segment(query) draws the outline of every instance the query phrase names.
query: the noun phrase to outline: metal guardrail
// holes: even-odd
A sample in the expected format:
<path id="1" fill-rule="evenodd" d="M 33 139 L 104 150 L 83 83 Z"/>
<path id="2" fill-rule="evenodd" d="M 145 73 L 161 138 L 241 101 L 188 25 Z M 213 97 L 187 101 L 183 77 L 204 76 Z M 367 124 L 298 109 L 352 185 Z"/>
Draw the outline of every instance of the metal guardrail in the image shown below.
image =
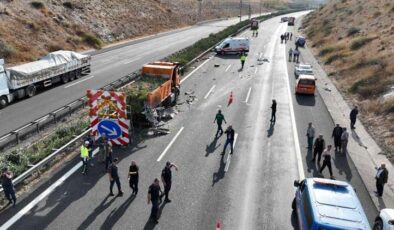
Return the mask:
<path id="1" fill-rule="evenodd" d="M 69 147 L 73 145 L 88 135 L 92 128 L 89 128 L 60 148 L 56 150 L 38 163 L 34 165 L 26 171 L 13 180 L 13 184 L 17 185 L 29 177 L 36 171 L 37 171 L 54 159 L 57 155 L 65 151 Z M 67 105 L 60 108 L 34 121 L 27 124 L 20 128 L 1 137 L 0 138 L 0 143 L 11 136 L 17 139 L 17 142 L 19 142 L 20 134 L 21 131 L 35 126 L 37 132 L 39 132 L 39 123 L 46 121 L 49 117 L 53 117 L 53 120 L 56 122 L 57 113 L 61 111 L 68 110 L 70 114 L 73 109 L 70 109 L 73 104 L 77 104 L 81 102 L 80 106 L 84 106 L 86 101 L 86 96 L 72 102 Z M 137 80 L 139 76 L 138 72 L 134 72 L 127 75 L 101 88 L 101 89 L 106 90 L 112 90 L 116 88 L 122 88 L 132 83 Z M 185 65 L 188 66 L 195 62 L 198 59 L 205 55 L 212 50 L 213 46 L 202 53 L 192 60 Z M 233 34 L 228 37 L 231 37 L 242 32 L 251 26 L 246 25 Z M 3 190 L 0 184 L 0 192 Z M 269 15 L 278 16 L 275 14 L 271 14 Z M 28 135 L 25 132 L 24 135 Z"/>
<path id="2" fill-rule="evenodd" d="M 57 123 L 59 119 L 71 114 L 78 109 L 85 106 L 88 97 L 84 96 L 45 115 L 18 128 L 0 137 L 0 149 L 2 149 L 9 145 L 13 143 L 19 144 L 22 138 L 27 136 L 32 133 L 39 133 L 42 128 L 50 124 Z M 101 88 L 101 89 L 106 90 L 111 90 L 119 87 L 125 84 L 134 80 L 138 77 L 138 72 L 133 72 Z"/>

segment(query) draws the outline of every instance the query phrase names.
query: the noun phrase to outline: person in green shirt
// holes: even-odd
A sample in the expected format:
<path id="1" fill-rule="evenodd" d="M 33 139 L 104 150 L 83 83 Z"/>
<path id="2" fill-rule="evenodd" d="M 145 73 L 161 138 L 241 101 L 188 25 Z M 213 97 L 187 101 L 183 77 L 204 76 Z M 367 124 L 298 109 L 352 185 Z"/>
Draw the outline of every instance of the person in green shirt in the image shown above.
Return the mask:
<path id="1" fill-rule="evenodd" d="M 89 141 L 85 141 L 84 143 L 85 144 L 81 146 L 80 151 L 80 155 L 82 163 L 82 174 L 86 174 L 87 172 L 87 167 L 89 156 Z"/>
<path id="2" fill-rule="evenodd" d="M 221 111 L 222 110 L 219 110 L 215 117 L 214 123 L 216 122 L 218 126 L 218 128 L 215 136 L 218 136 L 220 130 L 220 137 L 223 133 L 222 125 L 223 121 L 226 123 L 225 117 L 224 116 Z"/>
<path id="3" fill-rule="evenodd" d="M 246 55 L 245 52 L 242 52 L 241 57 L 240 55 L 241 66 L 241 70 L 243 70 L 246 59 Z"/>

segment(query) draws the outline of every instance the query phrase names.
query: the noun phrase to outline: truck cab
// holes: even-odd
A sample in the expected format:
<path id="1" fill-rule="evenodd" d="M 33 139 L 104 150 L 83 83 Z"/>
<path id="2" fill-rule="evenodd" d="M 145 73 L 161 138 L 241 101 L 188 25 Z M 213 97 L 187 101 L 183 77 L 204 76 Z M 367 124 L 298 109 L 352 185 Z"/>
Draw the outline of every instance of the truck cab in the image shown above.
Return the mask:
<path id="1" fill-rule="evenodd" d="M 8 79 L 6 75 L 4 64 L 4 59 L 0 59 L 0 108 L 3 108 L 7 106 L 10 100 L 9 97 L 10 94 L 8 86 Z"/>

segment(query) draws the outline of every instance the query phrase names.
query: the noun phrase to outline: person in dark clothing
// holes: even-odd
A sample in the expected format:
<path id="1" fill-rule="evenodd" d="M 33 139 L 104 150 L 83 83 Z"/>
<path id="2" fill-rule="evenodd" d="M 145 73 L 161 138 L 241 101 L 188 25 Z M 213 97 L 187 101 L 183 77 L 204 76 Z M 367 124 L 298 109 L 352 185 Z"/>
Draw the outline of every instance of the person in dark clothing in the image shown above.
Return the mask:
<path id="1" fill-rule="evenodd" d="M 293 34 L 291 32 L 290 34 L 290 40 L 292 40 L 292 38 Z"/>
<path id="2" fill-rule="evenodd" d="M 139 167 L 137 166 L 135 161 L 131 161 L 131 164 L 129 168 L 129 173 L 128 175 L 130 188 L 133 190 L 132 194 L 137 195 L 138 191 L 139 172 Z"/>
<path id="3" fill-rule="evenodd" d="M 166 202 L 168 203 L 172 201 L 169 198 L 169 192 L 171 188 L 172 182 L 172 175 L 171 168 L 174 167 L 176 171 L 178 171 L 178 167 L 174 164 L 168 161 L 167 160 L 165 168 L 162 171 L 161 177 L 164 188 L 165 203 Z"/>
<path id="4" fill-rule="evenodd" d="M 113 191 L 113 185 L 116 183 L 118 190 L 118 196 L 122 196 L 123 194 L 122 190 L 121 189 L 120 178 L 119 178 L 117 162 L 118 162 L 118 158 L 115 158 L 109 168 L 108 171 L 110 182 L 110 196 L 114 196 Z"/>
<path id="5" fill-rule="evenodd" d="M 2 170 L 1 178 L 1 182 L 3 190 L 4 190 L 5 196 L 9 201 L 8 205 L 12 204 L 12 202 L 14 207 L 16 203 L 16 198 L 14 186 L 12 181 L 13 175 L 14 174 L 10 171 L 9 171 L 8 167 L 4 167 Z"/>
<path id="6" fill-rule="evenodd" d="M 276 121 L 276 110 L 277 104 L 275 99 L 272 100 L 271 111 L 271 120 L 269 120 L 273 123 L 277 122 Z"/>
<path id="7" fill-rule="evenodd" d="M 377 191 L 375 192 L 378 197 L 382 197 L 383 193 L 384 185 L 387 183 L 388 179 L 388 171 L 385 166 L 385 164 L 381 164 L 381 167 L 377 168 L 376 167 L 377 172 L 375 177 L 376 181 L 376 185 Z"/>
<path id="8" fill-rule="evenodd" d="M 353 109 L 352 111 L 351 109 L 350 116 L 351 125 L 350 123 L 351 129 L 355 129 L 355 128 L 354 124 L 355 125 L 358 113 L 358 108 L 356 105 Z"/>
<path id="9" fill-rule="evenodd" d="M 223 133 L 222 125 L 223 121 L 226 123 L 225 117 L 224 116 L 221 111 L 222 110 L 218 110 L 218 112 L 215 117 L 214 122 L 214 123 L 216 122 L 218 127 L 217 130 L 215 137 L 216 135 L 217 137 L 220 131 L 220 137 Z"/>
<path id="10" fill-rule="evenodd" d="M 283 44 L 284 37 L 283 33 L 280 37 L 281 39 L 281 44 Z"/>
<path id="11" fill-rule="evenodd" d="M 341 128 L 339 124 L 337 124 L 336 127 L 334 127 L 332 134 L 332 138 L 334 138 L 335 151 L 341 151 L 341 138 L 343 130 L 342 127 Z"/>
<path id="12" fill-rule="evenodd" d="M 322 172 L 326 166 L 327 166 L 329 170 L 331 180 L 332 179 L 334 179 L 332 169 L 331 161 L 332 155 L 331 150 L 332 146 L 328 144 L 327 149 L 325 149 L 322 155 L 323 155 L 323 164 L 321 168 L 320 169 L 320 174 L 322 174 Z"/>
<path id="13" fill-rule="evenodd" d="M 153 222 L 157 224 L 158 222 L 158 215 L 160 200 L 160 196 L 162 192 L 160 185 L 159 179 L 157 178 L 155 178 L 154 182 L 149 186 L 147 200 L 148 205 L 149 205 L 151 201 L 152 205 L 152 207 L 151 211 L 150 218 Z"/>
<path id="14" fill-rule="evenodd" d="M 320 134 L 318 138 L 315 140 L 314 147 L 314 153 L 312 161 L 314 162 L 316 158 L 316 155 L 318 155 L 318 164 L 320 164 L 321 157 L 322 153 L 325 148 L 325 141 L 322 134 Z"/>
<path id="15" fill-rule="evenodd" d="M 105 167 L 105 171 L 107 171 L 109 166 L 109 165 L 113 163 L 113 150 L 111 145 L 108 146 L 108 151 L 106 152 Z"/>
<path id="16" fill-rule="evenodd" d="M 88 148 L 89 152 L 89 156 L 90 166 L 92 167 L 94 166 L 93 159 L 93 152 L 95 145 L 95 136 L 94 132 L 91 132 L 89 136 L 84 140 L 89 142 Z"/>
<path id="17" fill-rule="evenodd" d="M 233 154 L 233 147 L 235 132 L 231 125 L 226 129 L 225 134 L 227 134 L 226 142 L 225 142 L 223 150 L 221 155 L 224 155 L 225 153 L 226 148 L 228 144 L 230 144 L 231 150 L 231 154 Z"/>

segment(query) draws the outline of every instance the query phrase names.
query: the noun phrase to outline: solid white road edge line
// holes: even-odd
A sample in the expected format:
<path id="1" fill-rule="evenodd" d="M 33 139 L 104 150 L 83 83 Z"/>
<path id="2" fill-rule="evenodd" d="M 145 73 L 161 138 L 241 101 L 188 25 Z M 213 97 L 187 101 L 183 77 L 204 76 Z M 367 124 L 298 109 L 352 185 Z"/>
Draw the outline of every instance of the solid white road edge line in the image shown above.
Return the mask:
<path id="1" fill-rule="evenodd" d="M 232 65 L 231 63 L 225 70 L 226 73 L 230 68 Z"/>
<path id="2" fill-rule="evenodd" d="M 0 230 L 5 230 L 12 226 L 14 224 L 27 213 L 40 202 L 51 193 L 64 182 L 82 166 L 82 162 L 80 162 L 77 164 L 53 184 L 49 187 L 46 190 L 33 200 L 17 213 L 10 219 L 0 227 Z M 97 154 L 99 152 L 99 148 L 96 148 L 93 152 L 93 156 Z"/>
<path id="3" fill-rule="evenodd" d="M 248 91 L 247 96 L 245 100 L 245 103 L 247 103 L 249 99 L 252 88 L 250 87 Z"/>
<path id="4" fill-rule="evenodd" d="M 206 95 L 205 94 L 204 99 L 207 99 L 214 89 L 215 89 L 216 85 L 213 85 Z"/>
<path id="5" fill-rule="evenodd" d="M 284 49 L 285 55 L 284 54 L 285 62 L 285 66 L 286 80 L 288 91 L 289 102 L 291 118 L 292 126 L 293 136 L 295 147 L 297 162 L 297 163 L 299 174 L 300 179 L 304 179 L 305 177 L 300 147 L 299 143 L 299 139 L 297 131 L 297 127 L 295 119 L 294 110 L 291 93 L 289 77 L 288 73 L 286 49 Z"/>
<path id="6" fill-rule="evenodd" d="M 83 82 L 88 80 L 92 78 L 94 78 L 94 76 L 90 76 L 88 77 L 87 77 L 81 80 L 65 86 L 64 88 L 68 88 Z"/>
<path id="7" fill-rule="evenodd" d="M 208 59 L 204 61 L 201 65 L 196 68 L 190 73 L 188 75 L 181 79 L 180 84 L 181 84 L 187 79 L 191 76 L 199 69 L 204 65 L 210 60 L 212 59 L 210 58 L 208 58 Z"/>
<path id="8" fill-rule="evenodd" d="M 181 127 L 181 128 L 171 141 L 162 153 L 157 160 L 157 162 L 161 161 L 161 160 L 164 156 L 166 153 L 170 148 L 173 144 L 177 138 L 181 133 L 183 131 L 184 127 Z"/>
<path id="9" fill-rule="evenodd" d="M 228 154 L 227 160 L 226 161 L 226 165 L 224 170 L 226 173 L 229 169 L 229 168 L 231 161 L 231 154 Z M 235 146 L 238 135 L 239 134 L 235 133 L 234 138 L 233 148 L 234 150 Z"/>

